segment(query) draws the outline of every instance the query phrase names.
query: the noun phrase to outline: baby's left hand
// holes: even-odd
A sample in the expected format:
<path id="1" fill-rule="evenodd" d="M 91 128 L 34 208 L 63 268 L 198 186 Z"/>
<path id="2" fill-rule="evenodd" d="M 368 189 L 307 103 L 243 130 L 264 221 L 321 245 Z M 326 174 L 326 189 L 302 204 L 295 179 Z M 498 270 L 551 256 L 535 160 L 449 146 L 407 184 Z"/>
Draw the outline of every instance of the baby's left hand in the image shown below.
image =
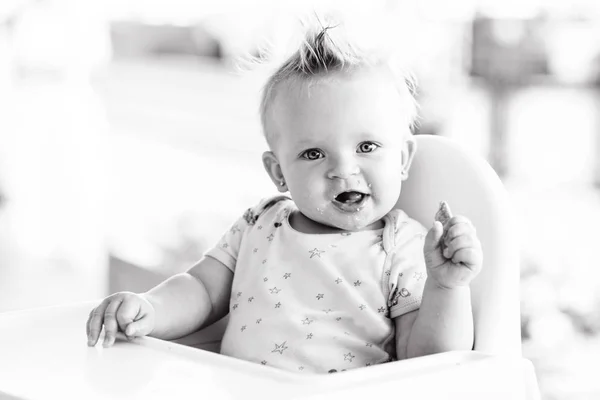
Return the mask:
<path id="1" fill-rule="evenodd" d="M 428 277 L 435 280 L 441 287 L 450 288 L 469 285 L 472 280 L 481 271 L 483 255 L 480 241 L 477 237 L 475 229 L 468 218 L 461 216 L 454 216 L 443 226 L 441 222 L 435 221 L 434 225 L 429 231 L 425 239 L 424 252 Z"/>

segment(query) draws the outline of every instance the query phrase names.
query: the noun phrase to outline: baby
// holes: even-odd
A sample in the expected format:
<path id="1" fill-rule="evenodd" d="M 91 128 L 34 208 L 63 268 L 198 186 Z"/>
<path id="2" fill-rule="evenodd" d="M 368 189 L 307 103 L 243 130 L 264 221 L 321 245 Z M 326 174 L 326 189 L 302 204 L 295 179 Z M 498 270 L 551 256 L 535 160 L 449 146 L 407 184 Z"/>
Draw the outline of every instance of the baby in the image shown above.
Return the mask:
<path id="1" fill-rule="evenodd" d="M 263 165 L 279 192 L 291 194 L 271 197 L 248 209 L 194 267 L 185 273 L 175 275 L 143 294 L 120 292 L 107 297 L 90 314 L 87 324 L 88 345 L 95 346 L 104 325 L 104 347 L 113 345 L 117 330 L 132 338 L 147 335 L 168 340 L 187 335 L 230 314 L 220 353 L 261 364 L 298 372 L 324 373 L 344 370 L 446 351 L 473 349 L 474 333 L 469 284 L 482 267 L 482 248 L 470 220 L 458 215 L 427 229 L 395 207 L 417 148 L 410 129 L 417 115 L 412 82 L 393 68 L 386 57 L 363 51 L 335 34 L 339 27 L 310 30 L 299 49 L 271 76 L 264 89 L 261 106 L 261 121 L 270 150 L 263 154 Z"/>

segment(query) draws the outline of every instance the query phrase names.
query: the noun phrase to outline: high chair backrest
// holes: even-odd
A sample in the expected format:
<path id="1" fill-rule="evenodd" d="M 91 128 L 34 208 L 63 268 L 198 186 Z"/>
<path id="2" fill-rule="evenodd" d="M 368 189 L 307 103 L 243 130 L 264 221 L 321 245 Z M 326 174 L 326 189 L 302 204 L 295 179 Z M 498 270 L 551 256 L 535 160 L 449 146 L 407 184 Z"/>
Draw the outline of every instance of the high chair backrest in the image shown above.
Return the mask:
<path id="1" fill-rule="evenodd" d="M 512 221 L 513 217 L 506 190 L 495 172 L 483 158 L 464 149 L 451 139 L 428 135 L 418 135 L 414 137 L 417 144 L 416 154 L 409 172 L 409 178 L 404 182 L 397 206 L 429 229 L 433 223 L 434 216 L 442 200 L 447 201 L 454 215 L 463 215 L 469 218 L 476 228 L 484 253 L 483 269 L 471 284 L 475 331 L 475 350 L 495 354 L 521 355 L 520 313 L 519 298 L 519 258 L 518 243 Z"/>

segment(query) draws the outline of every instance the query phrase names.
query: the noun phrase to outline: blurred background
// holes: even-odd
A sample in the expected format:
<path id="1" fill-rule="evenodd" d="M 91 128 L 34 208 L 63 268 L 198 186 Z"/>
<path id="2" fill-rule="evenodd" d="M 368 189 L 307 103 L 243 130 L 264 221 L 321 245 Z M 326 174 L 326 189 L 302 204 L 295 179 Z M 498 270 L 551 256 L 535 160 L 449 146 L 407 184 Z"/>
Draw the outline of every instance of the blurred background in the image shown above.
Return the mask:
<path id="1" fill-rule="evenodd" d="M 265 38 L 276 42 L 290 25 L 285 15 L 307 3 L 298 1 L 184 0 L 127 1 L 73 0 L 1 0 L 0 5 L 0 312 L 99 298 L 119 290 L 143 291 L 170 275 L 188 269 L 249 205 L 274 192 L 259 158 L 264 148 L 257 110 L 264 73 L 239 70 L 237 60 L 247 54 L 257 55 Z M 418 79 L 422 121 L 416 133 L 451 137 L 485 157 L 499 174 L 509 192 L 517 217 L 522 245 L 521 305 L 524 356 L 533 360 L 544 399 L 600 399 L 600 384 L 591 365 L 600 357 L 600 277 L 595 229 L 600 223 L 600 4 L 597 0 L 464 1 L 448 3 L 443 0 L 369 1 L 369 7 L 381 9 L 395 21 L 389 40 L 399 47 Z"/>

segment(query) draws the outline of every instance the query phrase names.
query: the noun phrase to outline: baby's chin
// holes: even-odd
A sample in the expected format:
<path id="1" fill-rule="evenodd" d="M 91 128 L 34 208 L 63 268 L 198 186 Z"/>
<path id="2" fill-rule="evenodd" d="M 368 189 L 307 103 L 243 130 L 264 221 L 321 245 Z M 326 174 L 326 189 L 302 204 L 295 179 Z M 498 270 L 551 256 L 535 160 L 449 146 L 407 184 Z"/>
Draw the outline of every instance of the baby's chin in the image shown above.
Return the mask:
<path id="1" fill-rule="evenodd" d="M 383 227 L 383 216 L 371 215 L 364 213 L 356 213 L 345 215 L 334 212 L 332 213 L 326 213 L 314 215 L 307 215 L 311 220 L 334 230 L 338 230 L 352 232 L 374 229 L 378 229 Z"/>

